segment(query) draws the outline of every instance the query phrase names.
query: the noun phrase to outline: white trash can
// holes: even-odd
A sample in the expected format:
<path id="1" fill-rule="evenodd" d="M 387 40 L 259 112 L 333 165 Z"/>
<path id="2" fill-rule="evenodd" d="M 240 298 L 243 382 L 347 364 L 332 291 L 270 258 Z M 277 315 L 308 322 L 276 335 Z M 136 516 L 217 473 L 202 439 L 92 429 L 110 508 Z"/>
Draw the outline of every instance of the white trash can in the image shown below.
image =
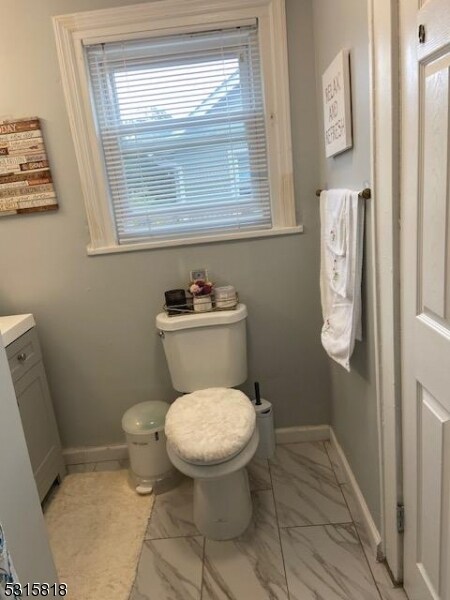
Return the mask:
<path id="1" fill-rule="evenodd" d="M 173 487 L 176 472 L 168 457 L 166 449 L 166 438 L 164 430 L 165 417 L 170 405 L 161 401 L 147 401 L 135 405 L 126 411 L 122 419 L 122 427 L 126 435 L 130 462 L 130 477 L 131 483 L 138 493 L 148 493 L 152 491 L 159 493 Z"/>

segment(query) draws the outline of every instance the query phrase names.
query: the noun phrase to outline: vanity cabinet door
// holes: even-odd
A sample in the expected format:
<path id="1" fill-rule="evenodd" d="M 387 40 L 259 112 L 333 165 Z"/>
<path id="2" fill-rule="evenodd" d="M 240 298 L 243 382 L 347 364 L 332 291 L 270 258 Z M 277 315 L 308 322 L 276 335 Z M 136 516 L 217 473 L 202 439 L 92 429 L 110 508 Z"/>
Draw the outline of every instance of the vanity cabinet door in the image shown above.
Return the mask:
<path id="1" fill-rule="evenodd" d="M 26 372 L 15 384 L 16 395 L 32 467 L 41 501 L 47 493 L 57 474 L 63 472 L 60 442 L 45 373 L 41 360 Z"/>
<path id="2" fill-rule="evenodd" d="M 35 328 L 34 327 L 7 346 L 6 350 L 9 362 L 11 375 L 14 383 L 20 379 L 35 363 L 39 362 L 42 358 L 39 342 Z"/>

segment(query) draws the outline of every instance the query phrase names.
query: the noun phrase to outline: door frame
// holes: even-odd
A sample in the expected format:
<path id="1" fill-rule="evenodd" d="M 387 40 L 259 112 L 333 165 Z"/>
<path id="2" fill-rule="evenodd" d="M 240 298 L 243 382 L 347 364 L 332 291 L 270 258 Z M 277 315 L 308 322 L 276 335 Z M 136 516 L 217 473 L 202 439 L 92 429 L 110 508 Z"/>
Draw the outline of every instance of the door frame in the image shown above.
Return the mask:
<path id="1" fill-rule="evenodd" d="M 397 526 L 398 505 L 403 504 L 402 473 L 401 385 L 400 308 L 400 131 L 399 40 L 399 15 L 398 0 L 368 0 L 370 65 L 371 75 L 371 156 L 373 189 L 372 198 L 374 219 L 372 223 L 374 284 L 376 373 L 380 475 L 381 513 L 381 534 L 382 544 L 378 558 L 385 558 L 395 582 L 401 583 L 403 576 L 403 537 Z"/>

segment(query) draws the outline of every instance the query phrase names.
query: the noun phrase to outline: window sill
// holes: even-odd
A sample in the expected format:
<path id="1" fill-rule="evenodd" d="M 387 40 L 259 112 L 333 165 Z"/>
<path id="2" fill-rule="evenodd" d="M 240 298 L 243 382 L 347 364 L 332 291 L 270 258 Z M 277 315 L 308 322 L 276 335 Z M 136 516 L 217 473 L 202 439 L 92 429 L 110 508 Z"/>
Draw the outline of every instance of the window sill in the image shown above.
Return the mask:
<path id="1" fill-rule="evenodd" d="M 130 244 L 114 245 L 98 247 L 88 246 L 87 252 L 90 256 L 128 252 L 189 245 L 248 239 L 252 239 L 288 235 L 303 233 L 303 225 L 296 226 L 277 228 L 265 230 L 227 233 L 211 235 L 198 236 L 185 238 L 160 240 Z"/>

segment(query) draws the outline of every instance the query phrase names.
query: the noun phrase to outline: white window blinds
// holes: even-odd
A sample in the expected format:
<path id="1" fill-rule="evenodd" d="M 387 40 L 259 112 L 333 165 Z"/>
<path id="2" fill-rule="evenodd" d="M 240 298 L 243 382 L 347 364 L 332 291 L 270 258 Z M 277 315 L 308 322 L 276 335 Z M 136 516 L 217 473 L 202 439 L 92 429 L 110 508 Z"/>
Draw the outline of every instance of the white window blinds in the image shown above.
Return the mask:
<path id="1" fill-rule="evenodd" d="M 158 237 L 180 237 L 218 232 L 270 228 L 272 224 L 267 162 L 264 106 L 261 79 L 257 25 L 224 30 L 91 45 L 86 47 L 92 94 L 103 152 L 118 243 L 130 243 Z"/>

